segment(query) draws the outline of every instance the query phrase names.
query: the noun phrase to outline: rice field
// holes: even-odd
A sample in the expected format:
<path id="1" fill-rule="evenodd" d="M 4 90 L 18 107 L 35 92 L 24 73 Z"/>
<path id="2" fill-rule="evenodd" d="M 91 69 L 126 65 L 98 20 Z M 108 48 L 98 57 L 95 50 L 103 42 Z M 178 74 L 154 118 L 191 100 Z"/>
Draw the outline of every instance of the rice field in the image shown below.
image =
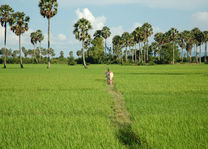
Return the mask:
<path id="1" fill-rule="evenodd" d="M 131 126 L 134 133 L 147 143 L 149 148 L 175 148 L 179 149 L 192 148 L 208 148 L 208 81 L 208 65 L 175 65 L 139 66 L 101 65 L 90 65 L 86 71 L 82 66 L 52 65 L 51 69 L 47 70 L 45 65 L 25 65 L 25 69 L 21 70 L 18 65 L 7 65 L 8 70 L 0 69 L 0 148 L 4 149 L 11 148 L 79 148 L 93 149 L 106 148 L 118 149 L 130 147 L 119 140 L 118 133 L 118 128 L 113 124 L 112 119 L 113 115 L 112 104 L 114 101 L 113 97 L 109 92 L 109 88 L 106 84 L 105 78 L 105 74 L 106 67 L 110 67 L 115 76 L 114 83 L 114 88 L 121 93 L 122 98 L 125 107 L 130 114 L 130 118 L 132 122 Z M 145 148 L 142 144 L 139 148 Z"/>

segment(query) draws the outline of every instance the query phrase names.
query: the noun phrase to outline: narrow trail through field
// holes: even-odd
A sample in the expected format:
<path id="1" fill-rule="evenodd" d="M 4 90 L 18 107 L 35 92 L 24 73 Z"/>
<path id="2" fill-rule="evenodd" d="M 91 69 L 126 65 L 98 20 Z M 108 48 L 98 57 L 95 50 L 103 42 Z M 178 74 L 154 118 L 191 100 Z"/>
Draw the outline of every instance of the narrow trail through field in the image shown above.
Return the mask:
<path id="1" fill-rule="evenodd" d="M 126 147 L 131 149 L 142 148 L 151 148 L 147 143 L 146 141 L 141 139 L 138 134 L 135 133 L 132 128 L 132 122 L 130 116 L 130 114 L 125 107 L 124 103 L 122 99 L 122 95 L 118 90 L 117 91 L 113 85 L 109 85 L 109 92 L 113 98 L 112 106 L 111 106 L 113 113 L 112 120 L 113 124 L 117 127 L 118 130 L 116 135 L 120 142 L 126 146 Z"/>

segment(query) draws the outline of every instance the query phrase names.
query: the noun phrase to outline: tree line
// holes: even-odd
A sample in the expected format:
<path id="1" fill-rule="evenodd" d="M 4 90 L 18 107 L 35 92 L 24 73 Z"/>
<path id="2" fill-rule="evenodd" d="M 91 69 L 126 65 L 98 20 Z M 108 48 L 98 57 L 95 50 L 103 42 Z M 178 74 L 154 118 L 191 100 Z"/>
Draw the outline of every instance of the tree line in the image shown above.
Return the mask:
<path id="1" fill-rule="evenodd" d="M 110 27 L 104 26 L 101 30 L 97 30 L 93 35 L 93 37 L 90 36 L 89 31 L 92 30 L 92 24 L 86 19 L 81 17 L 74 25 L 74 29 L 73 33 L 76 39 L 82 43 L 82 49 L 77 51 L 78 58 L 74 59 L 72 50 L 69 52 L 69 56 L 66 60 L 63 55 L 63 51 L 60 52 L 60 56 L 52 59 L 58 63 L 67 63 L 73 65 L 77 63 L 82 63 L 86 69 L 88 63 L 96 64 L 109 63 L 122 64 L 136 64 L 141 65 L 159 63 L 157 64 L 170 63 L 175 64 L 175 62 L 185 62 L 196 63 L 207 62 L 207 53 L 208 31 L 202 31 L 198 28 L 194 28 L 193 30 L 185 30 L 181 32 L 174 28 L 172 28 L 168 31 L 164 33 L 159 32 L 154 35 L 154 42 L 149 42 L 150 38 L 153 34 L 153 29 L 151 24 L 145 22 L 142 26 L 138 26 L 132 33 L 124 32 L 121 36 L 115 35 L 112 40 L 112 45 L 110 48 L 107 44 L 107 40 L 111 35 Z M 47 68 L 50 68 L 51 58 L 55 56 L 54 50 L 50 46 L 50 19 L 56 15 L 58 11 L 58 5 L 57 0 L 40 0 L 39 2 L 40 14 L 48 20 L 48 45 L 47 49 L 40 46 L 44 38 L 42 31 L 38 29 L 30 34 L 31 42 L 34 46 L 34 49 L 28 49 L 28 50 L 21 45 L 21 37 L 29 28 L 28 24 L 31 17 L 26 16 L 24 12 L 16 12 L 8 5 L 1 5 L 0 10 L 0 21 L 5 30 L 4 33 L 4 48 L 0 49 L 0 54 L 4 54 L 3 62 L 4 66 L 2 67 L 6 68 L 6 63 L 12 61 L 16 63 L 19 58 L 20 67 L 23 68 L 23 60 L 26 63 L 48 63 Z M 7 26 L 9 25 L 11 30 L 19 37 L 19 50 L 15 50 L 7 49 L 6 45 L 7 37 Z M 204 56 L 202 56 L 202 45 L 205 45 Z M 24 54 L 24 57 L 22 61 L 22 53 Z M 38 42 L 39 46 L 37 47 Z"/>

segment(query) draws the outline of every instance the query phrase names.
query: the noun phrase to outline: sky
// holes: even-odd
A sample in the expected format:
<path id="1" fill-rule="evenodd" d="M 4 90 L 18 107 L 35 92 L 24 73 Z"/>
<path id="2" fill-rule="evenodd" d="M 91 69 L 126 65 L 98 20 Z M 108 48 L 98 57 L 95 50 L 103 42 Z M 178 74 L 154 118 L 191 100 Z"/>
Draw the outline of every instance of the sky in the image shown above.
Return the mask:
<path id="1" fill-rule="evenodd" d="M 103 1 L 95 0 L 58 0 L 58 13 L 51 20 L 51 46 L 55 51 L 57 56 L 59 56 L 60 51 L 64 51 L 65 58 L 69 55 L 69 51 L 73 51 L 76 56 L 76 51 L 81 49 L 81 43 L 77 40 L 73 34 L 73 26 L 77 20 L 83 17 L 89 20 L 93 26 L 93 30 L 90 31 L 91 35 L 97 30 L 102 28 L 104 26 L 108 26 L 112 32 L 111 36 L 108 40 L 108 46 L 111 46 L 111 42 L 114 35 L 120 35 L 124 32 L 132 32 L 137 27 L 147 22 L 151 24 L 153 28 L 154 34 L 158 32 L 166 32 L 172 27 L 176 28 L 180 31 L 186 30 L 190 30 L 197 27 L 203 31 L 208 29 L 208 0 L 101 0 Z M 30 17 L 29 30 L 23 34 L 22 41 L 22 45 L 27 49 L 33 49 L 33 46 L 30 41 L 30 33 L 40 29 L 44 35 L 44 39 L 42 44 L 43 48 L 47 48 L 47 27 L 48 29 L 47 19 L 40 16 L 39 0 L 0 0 L 0 5 L 4 4 L 8 4 L 16 11 L 25 12 L 26 15 Z M 18 49 L 18 38 L 8 27 L 7 32 L 7 48 Z M 3 47 L 4 35 L 4 28 L 0 27 L 0 48 Z"/>

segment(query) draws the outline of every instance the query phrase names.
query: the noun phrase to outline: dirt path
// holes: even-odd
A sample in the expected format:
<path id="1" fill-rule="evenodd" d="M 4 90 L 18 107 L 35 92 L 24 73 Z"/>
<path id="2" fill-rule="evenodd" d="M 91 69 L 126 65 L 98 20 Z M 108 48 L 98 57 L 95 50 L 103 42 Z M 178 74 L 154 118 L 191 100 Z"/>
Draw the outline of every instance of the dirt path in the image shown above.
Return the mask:
<path id="1" fill-rule="evenodd" d="M 109 85 L 109 92 L 110 94 L 113 98 L 112 106 L 111 106 L 113 113 L 112 120 L 113 124 L 117 127 L 118 131 L 116 135 L 120 142 L 126 146 L 126 147 L 131 149 L 144 148 L 151 148 L 147 143 L 147 141 L 141 139 L 138 134 L 135 133 L 132 128 L 132 123 L 133 123 L 130 118 L 130 114 L 125 107 L 124 103 L 122 99 L 122 94 L 118 91 L 115 89 L 113 85 Z"/>

